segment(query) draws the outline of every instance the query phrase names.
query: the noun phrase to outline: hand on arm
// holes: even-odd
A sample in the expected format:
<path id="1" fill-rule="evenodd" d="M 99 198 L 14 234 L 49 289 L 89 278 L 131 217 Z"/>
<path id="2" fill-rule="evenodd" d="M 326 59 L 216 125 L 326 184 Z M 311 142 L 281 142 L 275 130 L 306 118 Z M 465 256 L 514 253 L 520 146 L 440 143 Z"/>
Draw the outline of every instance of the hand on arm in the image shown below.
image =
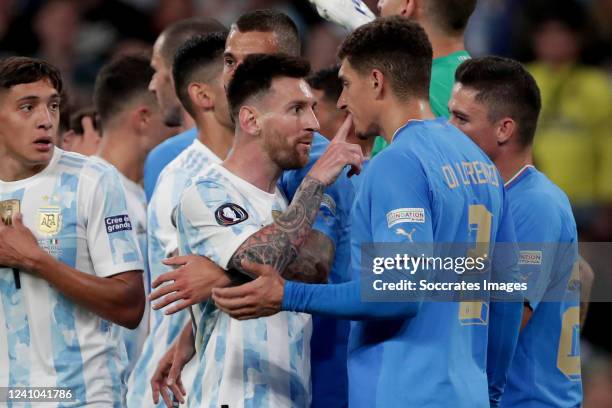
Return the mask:
<path id="1" fill-rule="evenodd" d="M 34 235 L 23 223 L 21 214 L 14 214 L 11 226 L 0 225 L 0 264 L 16 268 L 45 280 L 51 284 L 54 288 L 76 303 L 105 319 L 129 328 L 137 327 L 143 315 L 145 302 L 144 295 L 144 290 L 141 271 L 131 271 L 118 274 L 108 278 L 102 278 L 79 271 L 57 260 L 40 248 Z"/>
<path id="2" fill-rule="evenodd" d="M 150 294 L 150 301 L 160 300 L 152 306 L 156 310 L 174 304 L 166 309 L 164 314 L 169 315 L 201 302 L 209 298 L 213 287 L 228 287 L 232 282 L 227 272 L 205 257 L 194 255 L 172 257 L 163 261 L 165 265 L 177 267 L 175 270 L 161 274 L 152 284 L 152 288 L 157 289 Z"/>

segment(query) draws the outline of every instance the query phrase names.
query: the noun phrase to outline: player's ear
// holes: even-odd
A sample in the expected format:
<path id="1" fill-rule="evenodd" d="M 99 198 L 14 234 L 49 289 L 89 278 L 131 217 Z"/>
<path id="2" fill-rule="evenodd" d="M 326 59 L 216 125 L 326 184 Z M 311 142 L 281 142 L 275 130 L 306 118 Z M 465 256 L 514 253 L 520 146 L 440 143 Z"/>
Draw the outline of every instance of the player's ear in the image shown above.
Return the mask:
<path id="1" fill-rule="evenodd" d="M 150 108 L 144 105 L 143 105 L 132 111 L 130 115 L 130 122 L 132 126 L 137 132 L 142 133 L 150 125 L 151 121 L 152 112 Z"/>
<path id="2" fill-rule="evenodd" d="M 380 99 L 383 94 L 383 88 L 385 83 L 385 79 L 384 75 L 381 71 L 377 69 L 372 69 L 369 80 L 369 85 L 375 99 Z"/>
<path id="3" fill-rule="evenodd" d="M 196 82 L 188 84 L 188 91 L 189 97 L 193 106 L 205 111 L 211 110 L 213 108 L 214 104 L 212 97 L 210 88 L 208 85 Z"/>
<path id="4" fill-rule="evenodd" d="M 399 12 L 399 15 L 406 18 L 410 18 L 415 16 L 417 8 L 418 8 L 417 1 L 420 1 L 418 0 L 402 0 Z"/>
<path id="5" fill-rule="evenodd" d="M 258 135 L 261 133 L 261 129 L 259 121 L 259 112 L 252 106 L 242 106 L 238 114 L 238 124 L 243 131 L 248 134 L 253 135 Z"/>
<path id="6" fill-rule="evenodd" d="M 507 143 L 516 134 L 518 130 L 516 122 L 512 118 L 508 117 L 505 117 L 498 121 L 496 133 L 496 140 L 498 145 L 503 145 Z"/>

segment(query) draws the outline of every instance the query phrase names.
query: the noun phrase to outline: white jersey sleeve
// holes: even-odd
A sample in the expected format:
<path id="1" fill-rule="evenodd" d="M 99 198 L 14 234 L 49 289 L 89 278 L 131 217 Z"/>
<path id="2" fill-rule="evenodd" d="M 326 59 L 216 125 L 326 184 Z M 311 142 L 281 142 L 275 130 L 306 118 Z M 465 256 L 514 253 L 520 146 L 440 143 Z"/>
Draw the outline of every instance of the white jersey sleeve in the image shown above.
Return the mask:
<path id="1" fill-rule="evenodd" d="M 223 185 L 209 179 L 199 181 L 186 190 L 180 201 L 177 213 L 177 224 L 180 238 L 179 249 L 182 253 L 191 253 L 206 256 L 222 268 L 227 269 L 230 259 L 239 247 L 253 234 L 263 227 L 250 218 L 244 207 L 238 204 L 240 197 L 233 197 Z"/>
<path id="2" fill-rule="evenodd" d="M 92 161 L 92 166 L 95 170 L 90 181 L 82 184 L 79 194 L 82 196 L 80 202 L 85 203 L 83 211 L 86 221 L 87 230 L 86 235 L 91 258 L 96 276 L 107 277 L 123 272 L 137 270 L 142 271 L 144 267 L 134 228 L 128 212 L 124 190 L 119 175 L 116 170 L 97 161 Z M 84 172 L 90 170 L 85 167 Z"/>

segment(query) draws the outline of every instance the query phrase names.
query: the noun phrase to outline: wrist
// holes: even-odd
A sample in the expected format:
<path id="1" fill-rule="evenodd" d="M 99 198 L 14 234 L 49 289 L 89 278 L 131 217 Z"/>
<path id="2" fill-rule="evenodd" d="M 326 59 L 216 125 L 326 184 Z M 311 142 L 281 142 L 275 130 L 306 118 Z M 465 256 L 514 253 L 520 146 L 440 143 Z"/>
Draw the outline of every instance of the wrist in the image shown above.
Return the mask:
<path id="1" fill-rule="evenodd" d="M 24 270 L 33 274 L 39 275 L 39 276 L 47 270 L 48 270 L 49 258 L 52 258 L 47 252 L 39 248 L 39 249 L 30 254 L 24 258 L 23 267 Z"/>

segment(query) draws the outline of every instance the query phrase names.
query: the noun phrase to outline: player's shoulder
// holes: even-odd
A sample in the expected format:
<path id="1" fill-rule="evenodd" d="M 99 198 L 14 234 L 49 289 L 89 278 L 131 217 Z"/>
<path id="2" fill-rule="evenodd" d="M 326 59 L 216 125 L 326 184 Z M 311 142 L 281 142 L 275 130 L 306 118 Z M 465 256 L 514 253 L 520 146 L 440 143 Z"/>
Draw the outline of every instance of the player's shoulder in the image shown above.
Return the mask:
<path id="1" fill-rule="evenodd" d="M 148 153 L 147 162 L 154 162 L 170 157 L 174 157 L 186 148 L 197 136 L 197 132 L 196 128 L 192 128 L 169 138 L 159 144 Z"/>
<path id="2" fill-rule="evenodd" d="M 566 194 L 544 174 L 531 165 L 522 170 L 525 174 L 520 174 L 506 184 L 506 189 L 511 205 L 525 214 L 529 214 L 544 223 L 551 221 L 562 221 L 573 218 L 570 202 Z"/>
<path id="3" fill-rule="evenodd" d="M 58 149 L 57 150 L 59 154 L 58 166 L 63 174 L 72 173 L 82 179 L 92 181 L 100 178 L 109 173 L 118 174 L 116 169 L 107 162 L 100 158 L 95 156 L 85 156 L 81 154 L 73 152 L 69 152 Z"/>

